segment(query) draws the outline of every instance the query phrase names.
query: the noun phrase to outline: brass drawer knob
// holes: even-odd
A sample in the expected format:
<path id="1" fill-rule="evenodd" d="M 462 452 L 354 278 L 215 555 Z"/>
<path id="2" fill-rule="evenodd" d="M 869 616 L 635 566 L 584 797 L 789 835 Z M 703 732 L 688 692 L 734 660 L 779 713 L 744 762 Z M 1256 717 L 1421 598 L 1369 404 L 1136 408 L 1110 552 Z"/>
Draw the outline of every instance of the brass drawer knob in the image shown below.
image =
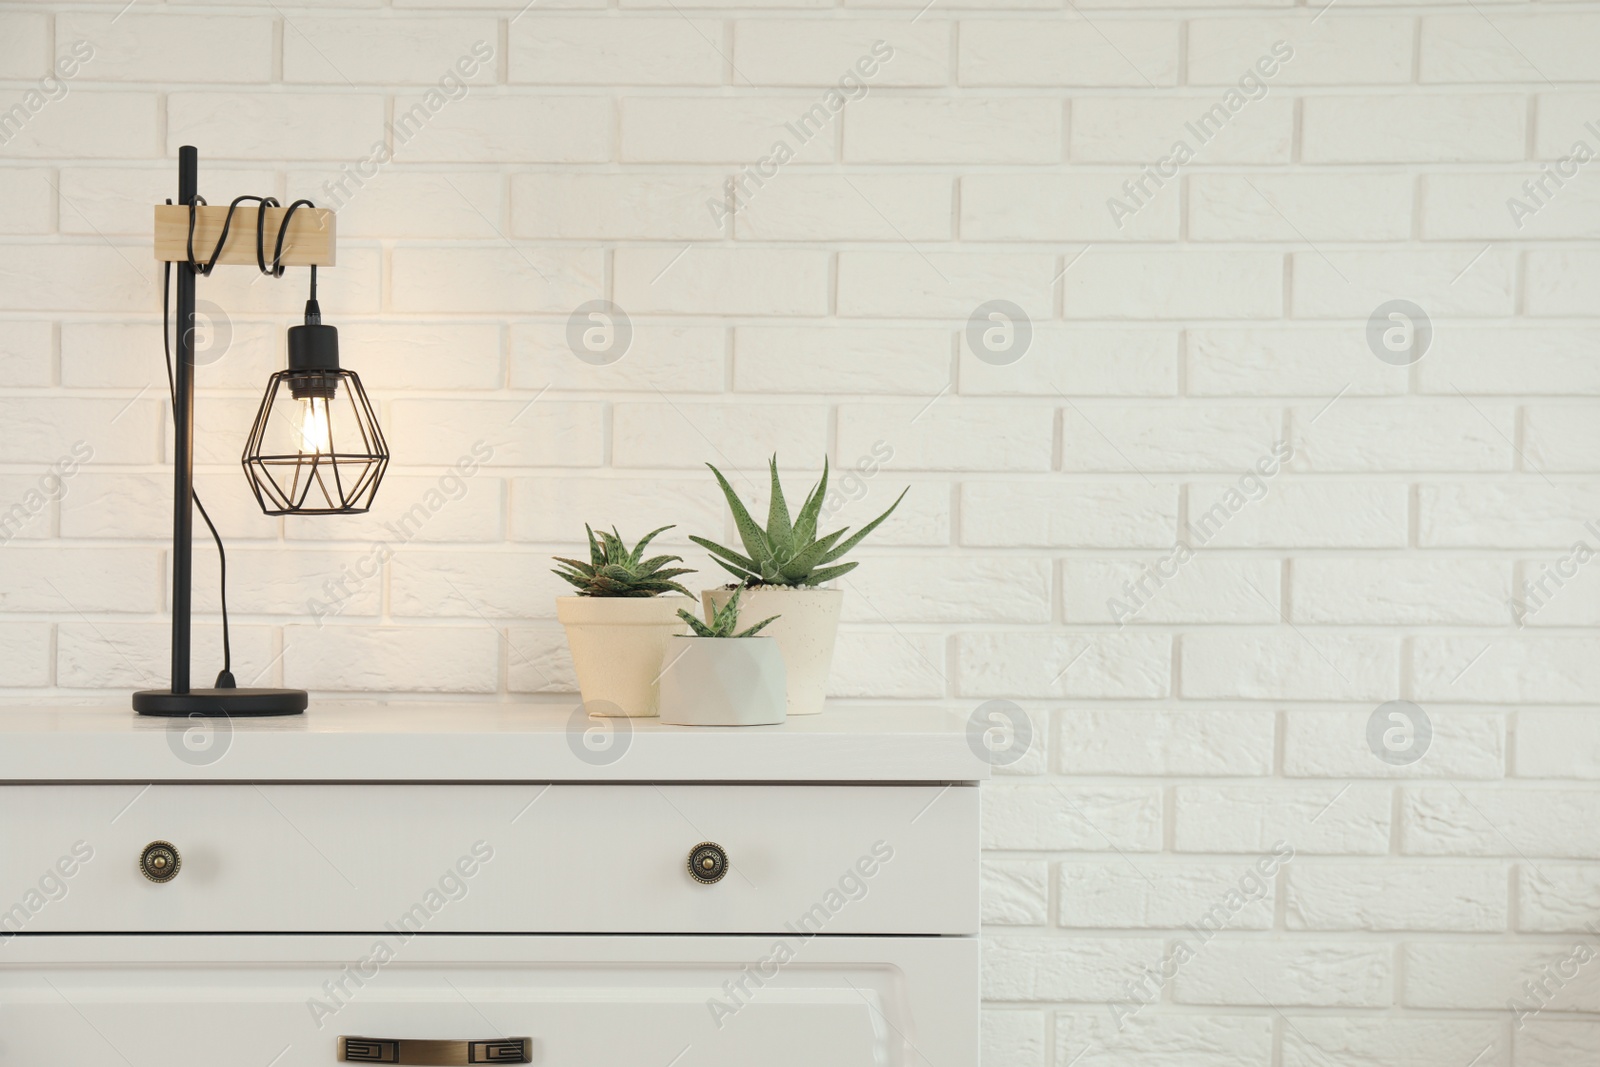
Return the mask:
<path id="1" fill-rule="evenodd" d="M 181 867 L 181 857 L 176 847 L 165 841 L 153 841 L 145 847 L 139 859 L 139 868 L 144 877 L 154 883 L 166 883 L 176 877 Z"/>
<path id="2" fill-rule="evenodd" d="M 719 881 L 725 876 L 728 866 L 728 857 L 726 851 L 720 846 L 711 842 L 702 842 L 692 849 L 688 858 L 688 869 L 691 876 L 699 883 L 709 885 Z"/>

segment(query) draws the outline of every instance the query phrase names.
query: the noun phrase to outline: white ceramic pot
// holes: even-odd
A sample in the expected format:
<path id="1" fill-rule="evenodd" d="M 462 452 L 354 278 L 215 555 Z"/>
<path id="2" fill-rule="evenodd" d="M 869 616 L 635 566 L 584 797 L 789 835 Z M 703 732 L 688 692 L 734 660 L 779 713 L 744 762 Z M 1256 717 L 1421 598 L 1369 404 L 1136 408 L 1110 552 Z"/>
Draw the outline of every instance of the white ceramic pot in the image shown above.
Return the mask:
<path id="1" fill-rule="evenodd" d="M 556 598 L 558 617 L 565 629 L 582 698 L 592 715 L 645 717 L 657 715 L 660 674 L 669 640 L 688 629 L 675 613 L 680 609 L 692 609 L 692 601 L 680 596 L 642 597 L 598 597 L 568 596 Z"/>
<path id="2" fill-rule="evenodd" d="M 786 672 L 782 655 L 774 639 L 763 636 L 744 638 L 707 638 L 682 636 L 670 638 L 660 684 L 660 715 L 662 723 L 691 726 L 747 726 L 779 724 L 786 719 Z"/>
<path id="3" fill-rule="evenodd" d="M 783 658 L 787 674 L 787 712 L 790 716 L 816 714 L 823 710 L 843 598 L 843 590 L 778 586 L 758 586 L 743 589 L 739 605 L 740 630 L 773 615 L 781 616 L 760 633 L 774 639 Z M 732 595 L 733 589 L 717 588 L 700 593 L 708 617 L 713 607 L 722 607 Z"/>

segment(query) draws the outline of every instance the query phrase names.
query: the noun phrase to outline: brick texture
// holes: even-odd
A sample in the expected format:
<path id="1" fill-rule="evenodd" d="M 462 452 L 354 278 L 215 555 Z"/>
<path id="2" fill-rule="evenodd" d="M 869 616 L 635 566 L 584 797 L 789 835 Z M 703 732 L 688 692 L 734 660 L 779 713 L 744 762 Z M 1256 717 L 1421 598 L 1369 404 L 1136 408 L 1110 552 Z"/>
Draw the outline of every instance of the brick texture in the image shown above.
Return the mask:
<path id="1" fill-rule="evenodd" d="M 837 697 L 972 710 L 987 700 L 1014 700 L 1033 725 L 1032 747 L 986 790 L 983 822 L 984 1064 L 1002 1067 L 1574 1067 L 1600 1058 L 1600 964 L 1586 962 L 1521 1029 L 1501 1013 L 1581 942 L 1600 952 L 1600 603 L 1600 161 L 1600 15 L 1591 4 L 1244 0 L 351 0 L 133 5 L 35 0 L 0 16 L 0 699 L 120 700 L 164 658 L 170 444 L 149 205 L 171 195 L 177 146 L 198 144 L 209 202 L 254 192 L 336 206 L 340 265 L 321 274 L 321 304 L 378 405 L 395 461 L 371 514 L 332 521 L 264 518 L 237 474 L 239 440 L 303 300 L 303 273 L 276 284 L 234 267 L 206 279 L 198 486 L 230 542 L 236 671 L 327 695 L 568 699 L 575 688 L 548 557 L 577 551 L 584 521 L 638 533 L 675 522 L 660 543 L 690 558 L 695 586 L 724 580 L 687 535 L 733 536 L 708 460 L 760 505 L 774 451 L 795 494 L 831 459 L 830 523 L 860 525 L 912 488 L 850 575 L 831 689 Z M 1132 1019 L 1110 1010 L 1209 914 L 1225 920 Z M 202 542 L 196 561 L 197 664 L 219 658 L 214 559 Z M 1385 747 L 1397 699 L 1421 707 L 1420 754 Z"/>

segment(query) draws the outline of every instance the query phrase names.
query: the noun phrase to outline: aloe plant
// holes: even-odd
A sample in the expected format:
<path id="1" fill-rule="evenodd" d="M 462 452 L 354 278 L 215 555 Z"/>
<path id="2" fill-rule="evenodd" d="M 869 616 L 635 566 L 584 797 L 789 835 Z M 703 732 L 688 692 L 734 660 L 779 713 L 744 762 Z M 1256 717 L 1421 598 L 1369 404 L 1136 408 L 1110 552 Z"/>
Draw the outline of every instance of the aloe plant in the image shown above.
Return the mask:
<path id="1" fill-rule="evenodd" d="M 586 524 L 591 557 L 588 563 L 562 557 L 553 557 L 562 566 L 551 571 L 578 589 L 579 596 L 604 597 L 652 597 L 675 591 L 689 597 L 693 595 L 673 578 L 694 572 L 692 568 L 672 568 L 668 564 L 682 562 L 682 558 L 674 555 L 659 555 L 644 560 L 643 553 L 651 539 L 673 526 L 664 526 L 648 533 L 630 551 L 615 529 L 597 534 Z"/>
<path id="2" fill-rule="evenodd" d="M 712 605 L 710 623 L 708 624 L 686 610 L 680 609 L 677 613 L 692 629 L 697 638 L 750 638 L 780 616 L 773 616 L 753 625 L 741 632 L 737 632 L 740 590 L 736 590 L 725 605 L 719 609 Z"/>
<path id="3" fill-rule="evenodd" d="M 711 552 L 716 562 L 736 577 L 742 585 L 816 586 L 846 573 L 858 566 L 858 562 L 837 562 L 891 515 L 908 490 L 903 490 L 889 509 L 847 538 L 848 527 L 818 538 L 817 527 L 827 489 L 828 467 L 825 457 L 822 475 L 792 520 L 781 485 L 775 456 L 770 460 L 771 497 L 766 528 L 757 524 L 729 482 L 715 466 L 708 464 L 723 490 L 745 550 L 743 554 L 701 537 L 691 535 L 690 540 Z"/>

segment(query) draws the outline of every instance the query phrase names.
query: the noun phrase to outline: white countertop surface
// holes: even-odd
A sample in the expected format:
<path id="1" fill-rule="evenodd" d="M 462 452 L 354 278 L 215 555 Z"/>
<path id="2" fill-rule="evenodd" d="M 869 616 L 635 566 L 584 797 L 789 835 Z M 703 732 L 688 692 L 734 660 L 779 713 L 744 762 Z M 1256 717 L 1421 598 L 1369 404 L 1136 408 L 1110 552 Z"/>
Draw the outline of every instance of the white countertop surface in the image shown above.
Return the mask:
<path id="1" fill-rule="evenodd" d="M 587 719 L 572 698 L 511 703 L 314 702 L 303 716 L 222 720 L 175 720 L 136 716 L 128 706 L 0 705 L 0 782 L 81 781 L 792 781 L 971 782 L 989 777 L 989 767 L 969 745 L 965 720 L 942 708 L 832 705 L 821 715 L 791 718 L 785 725 L 710 729 L 664 725 L 655 719 Z"/>

